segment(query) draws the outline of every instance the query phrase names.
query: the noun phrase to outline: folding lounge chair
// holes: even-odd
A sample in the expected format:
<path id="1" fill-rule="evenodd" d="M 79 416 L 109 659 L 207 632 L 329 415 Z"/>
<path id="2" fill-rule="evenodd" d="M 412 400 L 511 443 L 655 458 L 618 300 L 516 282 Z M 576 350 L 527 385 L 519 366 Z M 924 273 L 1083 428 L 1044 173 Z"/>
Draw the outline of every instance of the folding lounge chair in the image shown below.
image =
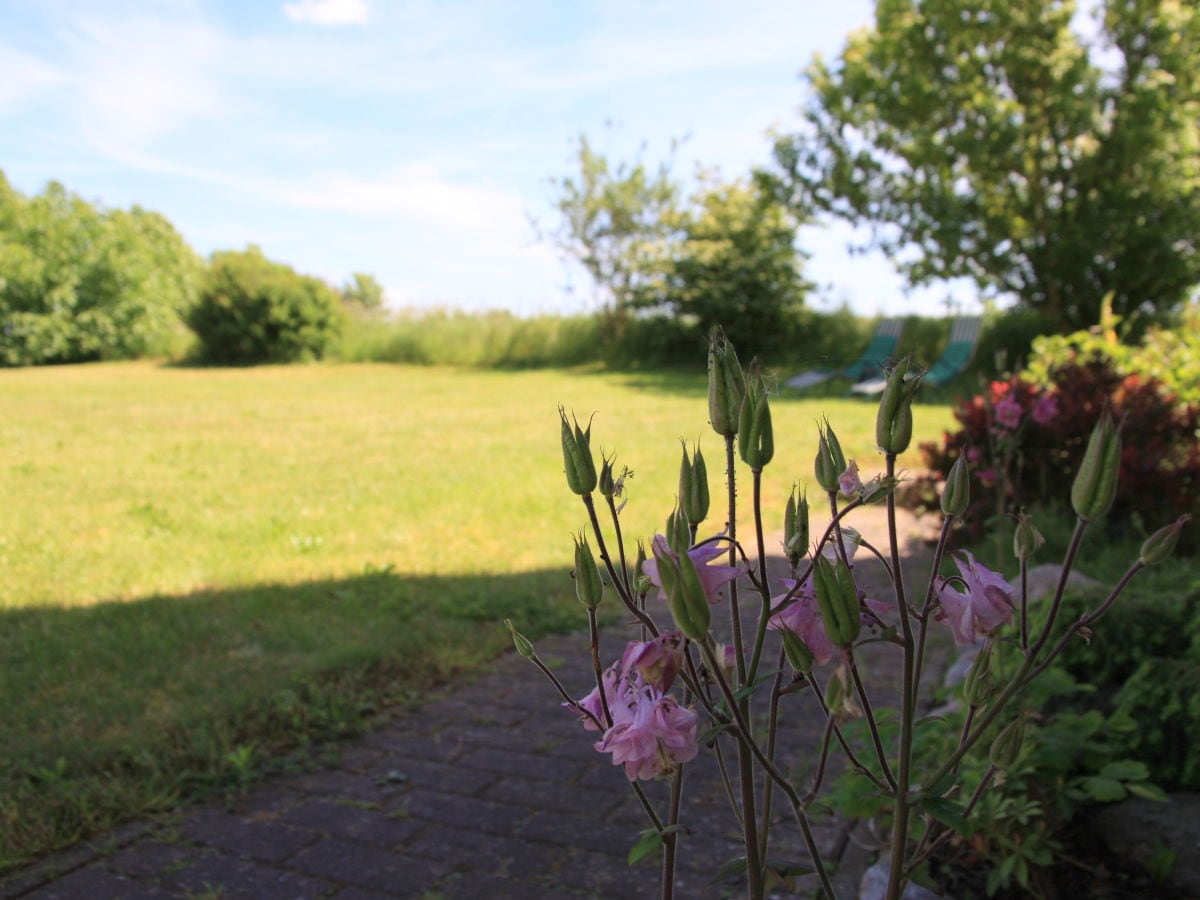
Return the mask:
<path id="1" fill-rule="evenodd" d="M 803 389 L 815 385 L 833 377 L 843 377 L 858 381 L 870 373 L 879 371 L 895 350 L 903 329 L 903 320 L 899 318 L 883 319 L 878 324 L 867 347 L 859 359 L 843 370 L 812 370 L 800 373 L 784 382 L 785 386 L 797 389 Z"/>
<path id="2" fill-rule="evenodd" d="M 981 333 L 982 320 L 979 316 L 958 317 L 952 323 L 947 345 L 937 362 L 925 373 L 923 380 L 927 383 L 937 386 L 944 384 L 964 370 L 971 361 Z M 852 386 L 850 392 L 867 395 L 879 394 L 886 385 L 886 379 L 881 377 L 863 381 Z"/>
<path id="3" fill-rule="evenodd" d="M 941 356 L 924 376 L 924 381 L 935 386 L 943 385 L 966 369 L 974 355 L 982 329 L 982 318 L 977 316 L 957 318 L 952 325 L 947 346 Z"/>

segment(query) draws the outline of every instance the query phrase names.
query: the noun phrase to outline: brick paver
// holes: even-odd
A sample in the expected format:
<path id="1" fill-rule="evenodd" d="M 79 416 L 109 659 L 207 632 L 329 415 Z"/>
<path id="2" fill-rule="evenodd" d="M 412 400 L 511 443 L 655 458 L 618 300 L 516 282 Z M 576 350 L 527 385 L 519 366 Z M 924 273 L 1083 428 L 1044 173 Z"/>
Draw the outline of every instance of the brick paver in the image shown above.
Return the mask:
<path id="1" fill-rule="evenodd" d="M 0 883 L 2 898 L 160 898 L 164 897 L 339 898 L 658 897 L 656 863 L 629 868 L 624 858 L 645 820 L 620 771 L 589 747 L 596 735 L 584 733 L 560 707 L 551 688 L 527 662 L 509 652 L 476 677 L 444 689 L 418 709 L 395 712 L 374 731 L 342 746 L 339 763 L 319 772 L 272 778 L 230 801 L 184 810 L 170 828 L 139 823 L 6 876 Z M 688 768 L 683 821 L 692 831 L 681 839 L 677 897 L 736 897 L 745 891 L 740 877 L 711 882 L 719 864 L 739 852 L 715 767 L 706 754 Z M 539 641 L 538 650 L 547 660 L 564 660 L 556 670 L 570 690 L 581 696 L 591 686 L 585 639 L 577 635 Z M 807 696 L 792 698 L 780 744 L 783 758 L 813 745 L 823 723 L 814 702 Z M 835 862 L 847 854 L 847 823 L 827 818 L 814 823 L 822 853 Z M 775 802 L 779 826 L 772 845 L 787 859 L 805 858 L 785 803 Z M 873 675 L 881 706 L 892 700 L 896 681 L 889 664 L 875 665 Z M 861 852 L 838 879 L 842 885 L 855 884 Z M 649 784 L 651 798 L 664 797 L 665 784 Z M 605 649 L 615 658 L 622 643 L 620 637 Z"/>

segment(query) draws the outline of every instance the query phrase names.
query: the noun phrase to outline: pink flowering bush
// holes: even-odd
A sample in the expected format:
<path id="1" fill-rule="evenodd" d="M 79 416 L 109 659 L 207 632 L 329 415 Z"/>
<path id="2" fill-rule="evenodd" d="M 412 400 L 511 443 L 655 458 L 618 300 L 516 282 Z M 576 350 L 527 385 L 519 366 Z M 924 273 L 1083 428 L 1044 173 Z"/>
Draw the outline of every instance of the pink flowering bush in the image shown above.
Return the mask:
<path id="1" fill-rule="evenodd" d="M 593 680 L 584 695 L 564 686 L 510 621 L 515 646 L 549 679 L 598 752 L 609 756 L 646 812 L 650 828 L 631 850 L 630 861 L 661 852 L 663 898 L 673 895 L 675 861 L 684 839 L 683 770 L 706 748 L 711 748 L 728 789 L 732 826 L 741 832 L 744 853 L 725 870 L 744 871 L 747 893 L 757 900 L 785 885 L 786 875 L 764 848 L 799 844 L 824 896 L 837 896 L 810 824 L 832 753 L 845 754 L 850 772 L 886 813 L 889 853 L 887 898 L 899 898 L 908 881 L 928 878 L 928 859 L 956 833 L 966 834 L 990 783 L 1015 765 L 1021 752 L 1029 685 L 1080 635 L 1089 635 L 1135 573 L 1172 553 L 1185 518 L 1156 532 L 1107 598 L 1068 621 L 1060 621 L 1064 588 L 1084 533 L 1112 507 L 1123 456 L 1120 428 L 1106 411 L 1099 416 L 1071 481 L 1070 502 L 1078 520 L 1053 598 L 1031 615 L 1026 594 L 965 550 L 950 557 L 958 574 L 941 574 L 953 529 L 971 508 L 970 475 L 965 453 L 948 469 L 938 501 L 944 522 L 931 565 L 924 573 L 907 572 L 896 535 L 896 460 L 912 440 L 914 398 L 921 383 L 903 360 L 889 375 L 877 414 L 876 437 L 884 469 L 865 481 L 856 462 L 845 459 L 833 428 L 826 422 L 818 429 L 813 477 L 828 524 L 812 529 L 808 495 L 793 490 L 783 514 L 783 551 L 790 573 L 781 580 L 768 575 L 760 488 L 776 446 L 767 387 L 757 363 L 746 374 L 719 329 L 710 340 L 708 421 L 724 442 L 728 505 L 719 534 L 698 538 L 711 510 L 707 468 L 700 450 L 682 453 L 677 504 L 661 532 L 631 551 L 621 527 L 622 485 L 611 458 L 594 459 L 590 432 L 560 410 L 564 470 L 568 487 L 582 503 L 589 529 L 575 538 L 573 578 L 588 620 Z M 923 668 L 932 631 L 944 627 L 956 643 L 981 648 L 960 692 L 967 711 L 963 725 L 927 720 L 920 734 L 944 742 L 944 751 L 922 769 L 914 752 Z M 800 692 L 811 693 L 827 721 L 812 748 L 814 772 L 799 780 L 782 769 L 774 734 Z M 997 393 L 988 409 L 989 426 L 1006 439 L 1055 420 L 1057 399 L 1014 385 Z M 901 672 L 893 697 L 871 697 L 860 674 L 860 660 L 870 654 L 893 654 Z M 618 604 L 627 638 L 621 658 L 603 666 L 597 611 L 603 601 Z M 858 509 L 886 502 L 888 546 L 875 548 L 849 525 Z M 890 597 L 869 596 L 859 585 L 856 557 L 864 552 L 884 563 Z M 1030 519 L 1021 518 L 1013 545 L 1024 585 L 1028 562 L 1041 540 Z M 989 766 L 965 797 L 962 767 L 974 747 L 990 745 Z M 739 538 L 738 480 L 749 478 L 751 538 Z M 654 778 L 669 781 L 670 797 L 659 807 L 641 785 Z M 841 726 L 856 716 L 865 725 L 866 746 L 848 741 Z M 895 728 L 882 727 L 880 700 L 894 711 Z M 790 821 L 764 814 L 776 800 L 790 812 Z"/>

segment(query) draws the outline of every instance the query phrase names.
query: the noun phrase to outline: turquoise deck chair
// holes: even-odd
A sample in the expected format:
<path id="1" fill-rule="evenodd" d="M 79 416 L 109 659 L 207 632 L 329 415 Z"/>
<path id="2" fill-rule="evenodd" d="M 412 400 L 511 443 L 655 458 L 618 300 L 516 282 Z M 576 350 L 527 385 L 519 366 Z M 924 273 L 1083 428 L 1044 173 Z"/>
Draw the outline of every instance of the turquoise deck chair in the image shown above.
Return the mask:
<path id="1" fill-rule="evenodd" d="M 892 355 L 901 336 L 904 322 L 899 318 L 888 318 L 879 322 L 866 348 L 858 360 L 841 370 L 812 370 L 800 373 L 785 381 L 785 386 L 797 389 L 803 389 L 815 385 L 833 377 L 845 377 L 857 382 L 869 374 L 879 372 Z"/>
<path id="2" fill-rule="evenodd" d="M 924 381 L 935 386 L 943 385 L 965 370 L 974 356 L 982 330 L 982 318 L 977 316 L 957 318 L 952 325 L 947 345 L 940 357 L 924 376 Z"/>

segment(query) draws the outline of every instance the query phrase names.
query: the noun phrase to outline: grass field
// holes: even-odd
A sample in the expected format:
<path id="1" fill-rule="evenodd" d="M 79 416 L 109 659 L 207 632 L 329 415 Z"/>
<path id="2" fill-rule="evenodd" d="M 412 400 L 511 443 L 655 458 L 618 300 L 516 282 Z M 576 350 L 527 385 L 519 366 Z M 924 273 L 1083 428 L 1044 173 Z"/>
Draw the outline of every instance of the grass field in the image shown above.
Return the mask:
<path id="1" fill-rule="evenodd" d="M 557 406 L 595 417 L 592 442 L 634 470 L 623 524 L 628 536 L 652 535 L 673 505 L 681 436 L 702 441 L 716 494 L 723 448 L 707 424 L 703 376 L 559 371 L 513 372 L 355 365 L 220 370 L 172 368 L 136 363 L 0 371 L 0 702 L 6 711 L 0 737 L 0 866 L 10 864 L 204 788 L 225 785 L 280 764 L 311 741 L 355 729 L 375 710 L 495 654 L 508 640 L 498 621 L 510 615 L 531 635 L 582 623 L 568 576 L 572 535 L 585 521 L 562 476 Z M 872 473 L 874 404 L 841 400 L 779 400 L 774 406 L 777 455 L 767 474 L 767 511 L 773 524 L 793 481 L 810 478 L 818 417 L 828 415 L 848 453 Z M 916 440 L 932 438 L 951 423 L 947 407 L 920 407 Z"/>

